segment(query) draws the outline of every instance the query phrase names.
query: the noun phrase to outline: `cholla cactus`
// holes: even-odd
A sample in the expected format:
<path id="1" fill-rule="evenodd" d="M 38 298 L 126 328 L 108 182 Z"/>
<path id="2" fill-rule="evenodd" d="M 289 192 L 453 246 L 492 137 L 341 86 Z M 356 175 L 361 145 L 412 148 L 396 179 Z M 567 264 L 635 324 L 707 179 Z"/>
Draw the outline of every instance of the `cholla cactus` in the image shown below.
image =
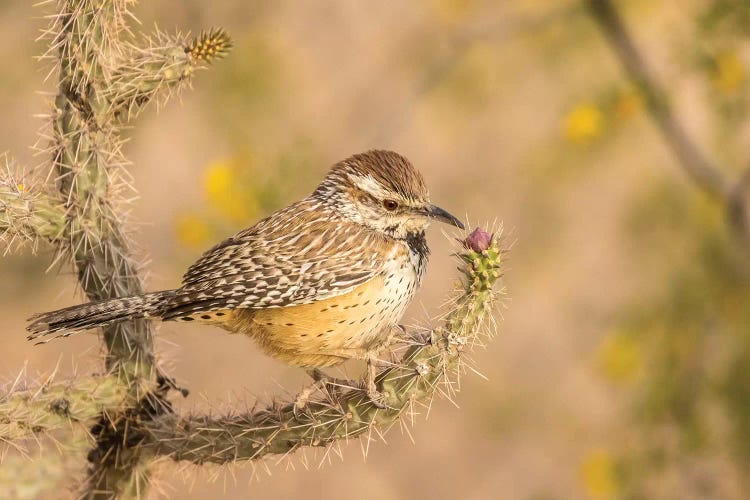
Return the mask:
<path id="1" fill-rule="evenodd" d="M 351 383 L 336 381 L 339 390 L 324 394 L 322 398 L 308 403 L 303 412 L 296 411 L 294 402 L 277 403 L 267 408 L 244 413 L 220 416 L 166 414 L 144 423 L 136 432 L 139 436 L 139 444 L 150 456 L 168 456 L 176 460 L 197 463 L 225 463 L 257 459 L 269 454 L 285 454 L 306 446 L 331 446 L 339 440 L 374 432 L 380 435 L 406 415 L 413 415 L 418 406 L 429 407 L 436 394 L 452 397 L 456 390 L 467 359 L 463 354 L 495 333 L 495 323 L 491 313 L 500 293 L 494 287 L 500 276 L 502 253 L 499 238 L 477 228 L 466 240 L 467 249 L 459 255 L 462 271 L 467 275 L 453 296 L 442 326 L 429 330 L 411 332 L 393 347 L 398 359 L 377 376 L 378 389 L 385 395 L 386 409 L 377 408 L 362 389 Z"/>
<path id="2" fill-rule="evenodd" d="M 121 135 L 122 126 L 150 101 L 161 102 L 188 83 L 195 70 L 222 56 L 232 46 L 228 37 L 222 30 L 212 30 L 196 37 L 153 35 L 138 44 L 126 24 L 133 0 L 60 0 L 45 33 L 50 45 L 43 58 L 53 62 L 51 74 L 58 77 L 58 91 L 50 117 L 50 130 L 41 137 L 39 150 L 49 158 L 54 185 L 19 179 L 10 166 L 0 180 L 0 229 L 8 250 L 25 241 L 49 240 L 59 251 L 59 258 L 72 258 L 81 287 L 91 301 L 143 292 L 137 262 L 132 258 L 123 215 L 129 187 Z M 94 390 L 95 399 L 81 402 L 89 419 L 92 411 L 107 419 L 116 419 L 147 399 L 158 398 L 151 329 L 147 321 L 134 321 L 105 328 L 103 334 L 107 350 L 106 367 L 111 375 L 99 381 L 75 381 L 63 400 L 67 408 L 77 408 L 75 395 L 88 386 L 110 387 L 113 376 L 125 389 L 104 394 Z M 40 403 L 39 396 L 55 393 L 54 384 L 39 392 L 11 394 L 2 400 L 2 439 L 16 438 L 23 431 L 42 432 L 61 419 L 49 414 L 61 405 Z M 141 477 L 136 477 L 134 463 L 121 462 L 106 464 L 93 462 L 88 491 L 116 494 L 145 487 Z M 66 420 L 77 420 L 75 413 L 62 412 Z"/>
<path id="3" fill-rule="evenodd" d="M 144 319 L 104 327 L 103 336 L 106 347 L 106 374 L 61 381 L 49 376 L 42 384 L 27 386 L 18 380 L 0 395 L 0 441 L 21 447 L 23 440 L 85 428 L 94 443 L 88 454 L 89 470 L 80 495 L 91 498 L 142 496 L 148 490 L 150 465 L 160 456 L 200 464 L 255 460 L 269 454 L 287 453 L 305 446 L 333 446 L 338 440 L 374 431 L 381 433 L 420 405 L 429 405 L 436 394 L 454 395 L 466 360 L 464 353 L 495 331 L 491 312 L 499 293 L 493 288 L 499 278 L 502 255 L 500 238 L 477 228 L 462 244 L 460 259 L 465 278 L 457 290 L 440 328 L 407 333 L 394 347 L 393 360 L 376 379 L 388 408 L 376 408 L 356 382 L 344 381 L 335 389 L 313 396 L 302 411 L 290 401 L 246 413 L 213 416 L 175 414 L 166 396 L 175 385 L 156 368 L 150 324 Z M 189 83 L 193 72 L 225 54 L 232 44 L 223 30 L 210 30 L 194 38 L 156 33 L 138 44 L 125 23 L 132 0 L 60 0 L 47 35 L 51 45 L 45 56 L 53 61 L 59 85 L 50 120 L 50 132 L 42 138 L 43 150 L 49 157 L 54 185 L 22 178 L 9 165 L 0 177 L 0 233 L 9 251 L 24 242 L 50 241 L 59 251 L 58 259 L 69 259 L 75 267 L 81 287 L 91 301 L 143 293 L 138 264 L 132 257 L 124 212 L 129 187 L 122 147 L 121 128 L 149 103 L 163 104 L 168 97 Z"/>

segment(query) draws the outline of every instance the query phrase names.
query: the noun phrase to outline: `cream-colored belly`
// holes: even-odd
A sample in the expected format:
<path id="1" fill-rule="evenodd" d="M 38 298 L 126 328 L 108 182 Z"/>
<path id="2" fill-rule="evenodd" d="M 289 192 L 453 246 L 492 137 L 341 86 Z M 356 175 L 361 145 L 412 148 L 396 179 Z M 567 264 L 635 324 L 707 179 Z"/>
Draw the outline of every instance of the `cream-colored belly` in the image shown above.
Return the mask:
<path id="1" fill-rule="evenodd" d="M 399 266 L 400 273 L 390 273 L 383 277 L 377 277 L 343 295 L 303 305 L 257 310 L 243 309 L 230 311 L 223 326 L 231 331 L 250 335 L 270 355 L 293 366 L 310 367 L 323 367 L 336 365 L 350 358 L 362 358 L 366 352 L 379 349 L 386 343 L 409 303 L 418 285 L 416 275 L 406 272 L 406 266 Z"/>

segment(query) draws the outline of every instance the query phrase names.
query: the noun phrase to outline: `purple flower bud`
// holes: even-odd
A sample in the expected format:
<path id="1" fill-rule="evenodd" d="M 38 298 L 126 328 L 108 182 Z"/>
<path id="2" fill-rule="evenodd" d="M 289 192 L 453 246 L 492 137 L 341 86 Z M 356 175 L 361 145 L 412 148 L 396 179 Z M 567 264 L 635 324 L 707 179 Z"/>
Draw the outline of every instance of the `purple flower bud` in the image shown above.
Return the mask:
<path id="1" fill-rule="evenodd" d="M 473 250 L 477 252 L 481 252 L 488 249 L 491 245 L 492 237 L 489 233 L 478 227 L 469 234 L 463 242 L 466 248 Z"/>

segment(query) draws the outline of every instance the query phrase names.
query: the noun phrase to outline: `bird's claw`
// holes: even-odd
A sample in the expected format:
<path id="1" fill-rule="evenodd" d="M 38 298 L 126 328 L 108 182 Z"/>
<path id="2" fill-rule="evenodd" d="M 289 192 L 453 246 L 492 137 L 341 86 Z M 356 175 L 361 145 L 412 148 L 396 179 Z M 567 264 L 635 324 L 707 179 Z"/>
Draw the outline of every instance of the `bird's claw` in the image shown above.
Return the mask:
<path id="1" fill-rule="evenodd" d="M 378 390 L 376 380 L 374 366 L 375 368 L 376 361 L 372 359 L 368 361 L 368 374 L 366 378 L 365 388 L 367 396 L 372 404 L 376 407 L 382 409 L 388 408 L 388 406 L 385 402 L 385 397 L 383 393 Z"/>
<path id="2" fill-rule="evenodd" d="M 381 409 L 386 409 L 390 407 L 385 403 L 385 397 L 383 393 L 374 388 L 368 388 L 366 392 L 369 400 L 375 407 Z"/>
<path id="3" fill-rule="evenodd" d="M 294 415 L 296 420 L 300 418 L 300 412 L 306 408 L 310 398 L 312 394 L 317 388 L 318 382 L 313 383 L 303 388 L 298 394 L 295 399 L 293 410 Z"/>
<path id="4" fill-rule="evenodd" d="M 310 401 L 311 396 L 317 391 L 324 391 L 330 396 L 335 399 L 345 387 L 357 387 L 354 383 L 347 380 L 330 377 L 321 370 L 316 368 L 306 372 L 315 382 L 303 388 L 299 393 L 295 399 L 293 410 L 294 416 L 298 419 L 301 411 L 305 409 Z"/>

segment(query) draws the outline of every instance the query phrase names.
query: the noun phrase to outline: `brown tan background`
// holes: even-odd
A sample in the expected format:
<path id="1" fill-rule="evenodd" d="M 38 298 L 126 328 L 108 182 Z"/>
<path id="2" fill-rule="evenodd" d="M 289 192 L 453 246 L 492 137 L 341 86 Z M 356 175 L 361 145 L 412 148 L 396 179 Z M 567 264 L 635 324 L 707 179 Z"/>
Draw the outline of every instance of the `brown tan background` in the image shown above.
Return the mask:
<path id="1" fill-rule="evenodd" d="M 166 31 L 221 26 L 231 32 L 236 45 L 229 57 L 198 76 L 193 89 L 157 113 L 152 109 L 136 121 L 127 150 L 140 199 L 133 205 L 150 289 L 175 287 L 184 268 L 209 245 L 311 191 L 329 165 L 353 153 L 376 147 L 403 152 L 425 175 L 435 202 L 475 223 L 503 221 L 512 251 L 505 276 L 509 293 L 498 338 L 476 359 L 487 379 L 467 375 L 456 403 L 436 401 L 428 420 L 418 419 L 409 437 L 395 429 L 363 459 L 360 441 L 350 443 L 319 467 L 323 454 L 307 452 L 308 468 L 299 457 L 250 467 L 201 470 L 165 464 L 159 474 L 162 493 L 173 498 L 481 498 L 549 499 L 638 497 L 638 491 L 650 498 L 741 498 L 744 458 L 732 449 L 732 423 L 745 414 L 720 396 L 705 397 L 716 406 L 705 426 L 718 432 L 692 442 L 684 421 L 656 404 L 658 418 L 644 418 L 642 400 L 701 397 L 701 376 L 678 392 L 680 375 L 653 375 L 665 345 L 648 343 L 652 332 L 703 331 L 707 319 L 682 313 L 674 290 L 693 289 L 698 298 L 683 307 L 709 303 L 726 293 L 710 262 L 694 257 L 708 240 L 725 249 L 720 210 L 689 183 L 649 120 L 636 90 L 625 81 L 615 59 L 583 9 L 574 1 L 420 0 L 414 2 L 165 0 L 141 3 L 134 9 L 146 32 L 157 22 Z M 689 130 L 732 169 L 741 167 L 749 141 L 744 116 L 746 35 L 702 31 L 702 15 L 718 1 L 619 1 L 647 58 L 668 87 Z M 305 381 L 302 373 L 264 357 L 251 342 L 208 327 L 165 324 L 158 331 L 160 355 L 192 395 L 176 404 L 185 409 L 223 408 L 230 403 L 293 393 Z M 29 373 L 49 371 L 58 362 L 62 372 L 98 370 L 99 340 L 89 333 L 35 348 L 24 340 L 25 317 L 82 300 L 66 265 L 45 273 L 51 250 L 41 247 L 37 255 L 10 255 L 0 260 L 1 374 L 12 379 L 26 363 Z M 32 58 L 44 48 L 34 40 L 44 22 L 30 1 L 1 1 L 0 60 L 0 146 L 24 166 L 40 163 L 30 148 L 44 123 L 33 115 L 45 112 L 44 68 Z M 433 256 L 424 287 L 406 322 L 430 321 L 456 274 L 447 239 L 436 226 L 429 233 Z M 741 311 L 748 302 L 745 281 L 716 310 L 731 302 Z M 742 313 L 719 313 L 719 320 L 736 329 Z M 702 357 L 704 343 L 676 349 L 675 364 L 685 349 Z M 659 443 L 658 468 L 651 467 L 653 443 Z M 692 281 L 678 278 L 696 268 L 705 270 Z M 48 498 L 65 497 L 64 488 L 41 493 Z M 732 350 L 718 329 L 719 352 Z M 678 328 L 672 319 L 683 317 L 687 325 Z"/>

